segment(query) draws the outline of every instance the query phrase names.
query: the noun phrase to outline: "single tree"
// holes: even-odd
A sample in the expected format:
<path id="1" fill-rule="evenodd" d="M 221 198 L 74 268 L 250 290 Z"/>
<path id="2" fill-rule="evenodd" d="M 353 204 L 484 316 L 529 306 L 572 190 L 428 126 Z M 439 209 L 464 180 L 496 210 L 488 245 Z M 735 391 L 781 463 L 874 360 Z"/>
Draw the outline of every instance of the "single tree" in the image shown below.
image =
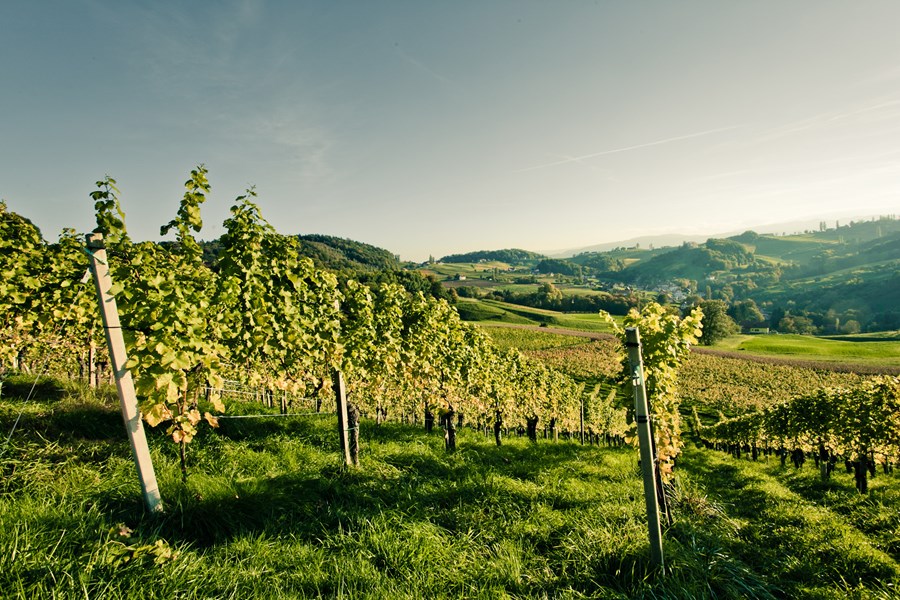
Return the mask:
<path id="1" fill-rule="evenodd" d="M 728 306 L 724 301 L 718 300 L 707 300 L 700 303 L 700 307 L 703 313 L 703 327 L 702 334 L 699 338 L 699 342 L 704 345 L 711 345 L 720 340 L 739 331 L 739 328 L 732 318 L 727 314 Z"/>

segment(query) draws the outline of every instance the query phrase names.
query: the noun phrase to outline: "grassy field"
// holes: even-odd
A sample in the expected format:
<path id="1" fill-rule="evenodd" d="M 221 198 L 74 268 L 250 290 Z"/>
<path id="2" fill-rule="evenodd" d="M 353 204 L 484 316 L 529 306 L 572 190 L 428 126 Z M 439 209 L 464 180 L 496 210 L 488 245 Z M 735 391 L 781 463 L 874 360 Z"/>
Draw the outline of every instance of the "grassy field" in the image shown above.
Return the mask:
<path id="1" fill-rule="evenodd" d="M 589 338 L 557 334 L 538 330 L 508 327 L 489 327 L 487 331 L 496 344 L 502 349 L 515 348 L 525 352 L 561 348 L 571 348 L 591 343 Z"/>
<path id="2" fill-rule="evenodd" d="M 764 356 L 785 356 L 810 360 L 839 362 L 844 363 L 867 363 L 891 366 L 900 366 L 900 339 L 884 339 L 880 341 L 853 341 L 796 335 L 740 335 L 730 337 L 712 346 L 713 349 L 744 352 Z M 867 338 L 852 338 L 858 340 L 864 340 Z"/>
<path id="3" fill-rule="evenodd" d="M 507 273 L 511 265 L 496 261 L 491 262 L 477 263 L 434 263 L 429 265 L 421 270 L 422 273 L 433 275 L 439 279 L 451 279 L 459 275 L 465 276 L 468 278 L 478 279 L 491 277 L 495 269 L 500 273 Z"/>
<path id="4" fill-rule="evenodd" d="M 505 323 L 520 324 L 567 329 L 592 333 L 611 333 L 612 329 L 598 313 L 564 313 L 556 311 L 534 308 L 492 300 L 478 300 L 462 298 L 458 302 L 457 309 L 465 320 L 488 323 Z"/>
<path id="5" fill-rule="evenodd" d="M 0 417 L 5 435 L 19 412 L 25 410 L 17 430 L 3 450 L 0 493 L 0 589 L 4 598 L 487 598 L 891 598 L 900 578 L 897 532 L 900 484 L 895 476 L 878 476 L 867 499 L 857 495 L 848 476 L 839 475 L 825 485 L 815 482 L 814 469 L 783 469 L 777 461 L 753 463 L 689 447 L 672 490 L 674 524 L 665 531 L 666 568 L 660 573 L 649 567 L 642 494 L 634 450 L 510 437 L 501 448 L 475 430 L 461 429 L 458 452 L 446 454 L 439 434 L 429 436 L 416 427 L 362 421 L 362 467 L 350 470 L 339 464 L 334 420 L 331 416 L 224 421 L 220 432 L 204 431 L 190 447 L 190 481 L 181 485 L 176 448 L 157 431 L 150 431 L 150 446 L 167 512 L 159 517 L 145 514 L 116 402 L 110 390 L 100 394 L 53 381 L 40 385 L 38 399 L 22 403 L 23 383 L 3 386 Z M 266 412 L 259 406 L 243 406 L 243 411 Z"/>

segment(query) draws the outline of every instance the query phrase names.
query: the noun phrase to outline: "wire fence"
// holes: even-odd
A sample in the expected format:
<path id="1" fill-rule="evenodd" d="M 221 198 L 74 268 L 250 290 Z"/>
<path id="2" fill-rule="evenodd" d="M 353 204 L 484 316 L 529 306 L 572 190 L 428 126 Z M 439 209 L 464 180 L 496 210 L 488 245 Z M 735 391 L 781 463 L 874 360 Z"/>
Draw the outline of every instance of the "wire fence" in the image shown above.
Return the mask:
<path id="1" fill-rule="evenodd" d="M 223 402 L 230 404 L 238 403 L 246 405 L 261 405 L 271 408 L 279 408 L 279 413 L 270 413 L 250 415 L 221 415 L 217 419 L 231 419 L 314 416 L 333 415 L 333 411 L 326 410 L 320 398 L 314 398 L 281 390 L 274 390 L 259 386 L 252 386 L 244 384 L 237 380 L 225 380 L 223 387 L 208 387 L 203 390 L 208 397 L 213 394 L 217 394 Z"/>

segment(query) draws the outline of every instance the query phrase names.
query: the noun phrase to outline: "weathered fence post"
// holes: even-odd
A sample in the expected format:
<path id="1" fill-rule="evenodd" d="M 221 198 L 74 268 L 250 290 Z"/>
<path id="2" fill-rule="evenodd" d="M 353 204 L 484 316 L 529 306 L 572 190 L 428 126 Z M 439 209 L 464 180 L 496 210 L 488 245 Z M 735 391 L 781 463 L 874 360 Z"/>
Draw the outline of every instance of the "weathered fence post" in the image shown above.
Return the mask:
<path id="1" fill-rule="evenodd" d="M 332 377 L 332 385 L 335 397 L 341 448 L 344 457 L 345 465 L 351 466 L 352 462 L 350 451 L 348 433 L 348 412 L 346 392 L 346 387 L 342 371 L 334 370 Z"/>
<path id="2" fill-rule="evenodd" d="M 645 384 L 639 331 L 637 327 L 626 328 L 626 344 L 631 366 L 635 400 L 635 416 L 639 441 L 641 465 L 643 477 L 645 501 L 647 507 L 651 562 L 662 568 L 664 564 L 656 472 L 657 464 L 652 435 Z"/>
<path id="3" fill-rule="evenodd" d="M 130 371 L 125 367 L 127 356 L 115 299 L 110 290 L 112 283 L 102 234 L 89 234 L 87 238 L 91 267 L 111 362 L 111 371 L 114 376 L 120 402 L 120 406 L 132 449 L 145 502 L 150 512 L 161 512 L 163 508 L 156 478 L 146 438 Z"/>

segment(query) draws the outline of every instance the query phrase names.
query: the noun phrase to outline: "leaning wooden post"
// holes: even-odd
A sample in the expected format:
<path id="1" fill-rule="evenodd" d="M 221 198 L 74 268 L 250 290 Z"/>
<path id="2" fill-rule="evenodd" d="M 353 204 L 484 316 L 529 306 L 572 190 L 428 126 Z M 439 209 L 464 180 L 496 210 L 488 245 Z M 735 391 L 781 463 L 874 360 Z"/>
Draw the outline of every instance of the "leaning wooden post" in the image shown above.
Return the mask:
<path id="1" fill-rule="evenodd" d="M 657 463 L 653 450 L 653 444 L 643 368 L 639 331 L 637 327 L 626 328 L 626 345 L 631 366 L 635 400 L 635 413 L 644 486 L 645 503 L 647 507 L 651 562 L 662 568 L 664 563 L 657 485 L 656 468 Z"/>
<path id="2" fill-rule="evenodd" d="M 342 371 L 334 370 L 332 378 L 332 385 L 336 401 L 338 424 L 341 448 L 344 458 L 345 464 L 350 466 L 352 463 L 350 452 L 348 430 L 348 412 L 345 383 Z"/>
<path id="3" fill-rule="evenodd" d="M 163 508 L 155 474 L 146 438 L 130 371 L 126 368 L 127 356 L 115 299 L 110 292 L 112 282 L 102 235 L 96 233 L 87 235 L 88 252 L 111 363 L 120 402 L 120 406 L 132 449 L 145 502 L 150 512 L 162 512 Z"/>

